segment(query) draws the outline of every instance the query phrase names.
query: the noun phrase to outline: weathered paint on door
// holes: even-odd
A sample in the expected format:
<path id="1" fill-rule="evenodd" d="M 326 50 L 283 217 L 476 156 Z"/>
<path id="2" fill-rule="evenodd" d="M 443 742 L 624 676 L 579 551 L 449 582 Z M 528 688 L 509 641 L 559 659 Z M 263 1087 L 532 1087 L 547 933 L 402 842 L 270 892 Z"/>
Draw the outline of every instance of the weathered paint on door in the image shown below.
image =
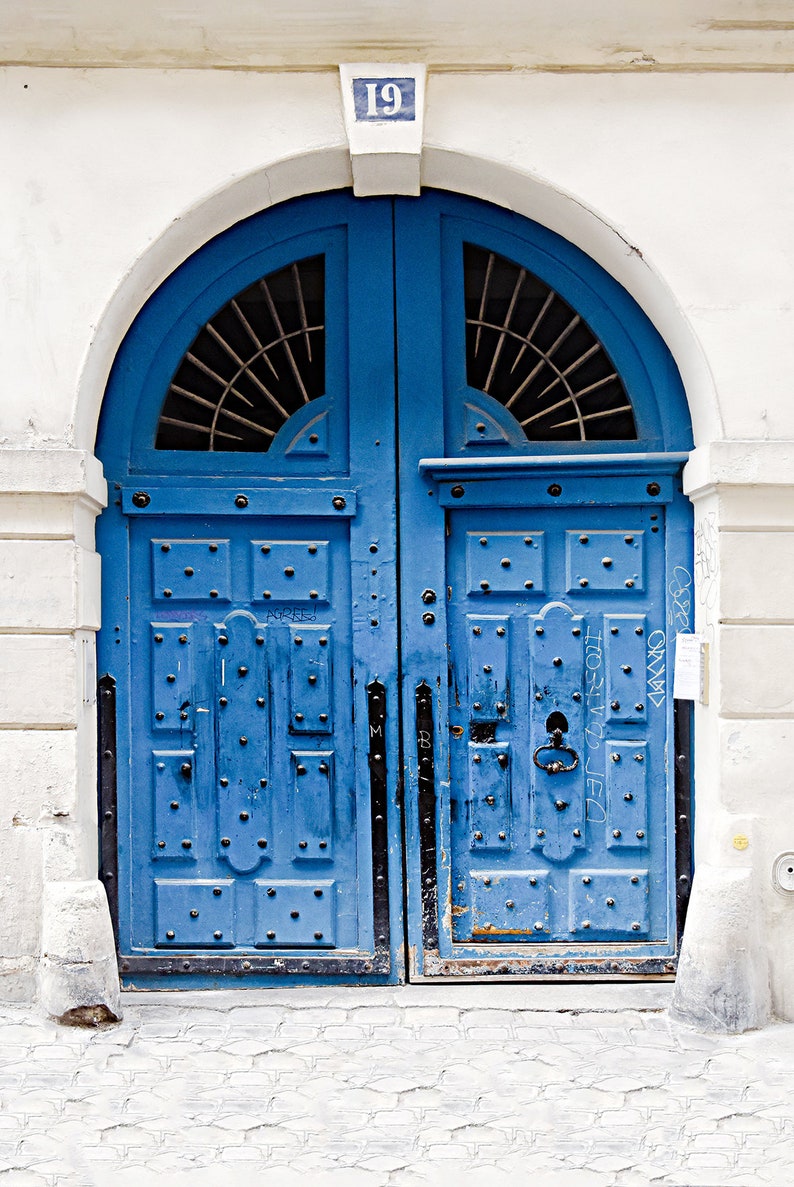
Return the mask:
<path id="1" fill-rule="evenodd" d="M 689 436 L 681 386 L 662 342 L 624 291 L 582 254 L 534 224 L 467 200 L 429 193 L 418 200 L 359 200 L 336 194 L 287 204 L 231 229 L 188 260 L 146 304 L 122 347 L 108 390 L 98 448 L 115 496 L 99 527 L 106 588 L 100 649 L 107 878 L 114 885 L 122 974 L 127 982 L 213 984 L 229 973 L 252 983 L 321 979 L 389 981 L 415 976 L 611 971 L 665 972 L 676 953 L 673 727 L 667 639 L 690 622 L 669 588 L 688 569 L 689 523 L 677 476 Z M 589 418 L 612 418 L 617 439 L 584 433 L 588 391 L 613 384 L 614 375 L 595 378 L 573 398 L 583 438 L 570 444 L 566 429 L 533 434 L 518 412 L 539 362 L 513 397 L 498 394 L 498 369 L 512 346 L 513 371 L 538 344 L 517 332 L 518 292 L 542 283 L 525 308 L 576 310 L 560 342 L 585 318 L 624 385 Z M 232 371 L 210 416 L 207 395 L 224 376 L 197 337 L 207 325 Z M 499 269 L 516 294 L 498 326 L 488 296 Z M 278 342 L 269 355 L 255 319 L 258 304 L 268 306 Z M 222 308 L 259 363 L 264 355 L 274 378 L 243 360 Z M 471 336 L 476 322 L 476 350 L 491 350 L 486 383 L 477 379 Z M 555 343 L 542 356 L 569 385 Z M 472 315 L 471 284 L 480 284 L 479 315 Z M 278 370 L 294 375 L 292 399 Z"/>

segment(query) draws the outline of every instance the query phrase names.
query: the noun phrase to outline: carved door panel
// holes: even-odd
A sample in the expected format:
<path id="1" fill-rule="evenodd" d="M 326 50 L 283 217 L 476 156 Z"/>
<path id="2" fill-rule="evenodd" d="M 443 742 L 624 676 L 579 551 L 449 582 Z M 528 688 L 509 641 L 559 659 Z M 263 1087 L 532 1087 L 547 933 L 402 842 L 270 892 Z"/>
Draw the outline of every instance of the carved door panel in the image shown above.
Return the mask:
<path id="1" fill-rule="evenodd" d="M 139 624 L 132 653 L 131 684 L 141 693 L 132 703 L 133 767 L 151 773 L 151 797 L 140 796 L 130 825 L 132 853 L 152 874 L 154 947 L 170 951 L 249 949 L 253 951 L 355 949 L 358 939 L 356 803 L 347 790 L 355 785 L 355 751 L 339 741 L 340 724 L 352 720 L 350 605 L 345 593 L 350 564 L 348 503 L 335 512 L 329 499 L 318 498 L 313 517 L 214 516 L 210 519 L 140 514 L 131 518 L 132 618 Z M 145 948 L 152 940 L 150 915 L 144 910 L 133 918 L 133 944 Z"/>
<path id="2" fill-rule="evenodd" d="M 574 508 L 450 512 L 448 627 L 451 641 L 450 754 L 451 917 L 453 943 L 610 943 L 667 938 L 669 901 L 665 876 L 668 838 L 666 795 L 647 796 L 647 788 L 666 787 L 666 694 L 648 699 L 647 674 L 649 650 L 664 631 L 664 534 L 659 510 L 628 508 L 597 510 Z"/>

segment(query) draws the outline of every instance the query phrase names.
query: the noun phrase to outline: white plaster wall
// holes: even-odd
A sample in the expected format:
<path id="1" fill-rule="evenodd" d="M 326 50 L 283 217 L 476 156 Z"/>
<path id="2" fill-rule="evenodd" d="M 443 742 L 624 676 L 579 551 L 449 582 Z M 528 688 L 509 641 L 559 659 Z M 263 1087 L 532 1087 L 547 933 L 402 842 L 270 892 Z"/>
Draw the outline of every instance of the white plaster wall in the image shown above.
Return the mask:
<path id="1" fill-rule="evenodd" d="M 539 219 L 583 246 L 633 292 L 668 340 L 687 384 L 698 446 L 688 484 L 696 498 L 700 539 L 715 541 L 714 588 L 699 585 L 698 619 L 713 648 L 711 703 L 697 711 L 698 854 L 705 863 L 752 870 L 762 908 L 777 1008 L 794 1016 L 794 958 L 780 952 L 794 906 L 773 893 L 768 874 L 776 848 L 794 848 L 788 746 L 794 712 L 794 615 L 786 597 L 794 576 L 794 490 L 792 483 L 794 412 L 788 378 L 794 371 L 794 233 L 790 216 L 793 77 L 785 74 L 446 73 L 428 79 L 423 183 L 480 195 Z M 4 263 L 0 349 L 4 362 L 0 444 L 0 747 L 19 778 L 6 786 L 0 821 L 0 861 L 24 866 L 25 878 L 3 887 L 9 902 L 3 964 L 20 995 L 36 958 L 41 883 L 95 876 L 93 707 L 83 693 L 87 649 L 98 620 L 98 577 L 90 520 L 104 498 L 100 479 L 81 450 L 90 451 L 107 370 L 127 326 L 152 289 L 187 254 L 223 227 L 278 200 L 351 182 L 337 79 L 333 74 L 15 68 L 1 70 L 0 258 Z M 52 779 L 41 779 L 30 756 L 38 738 L 48 740 L 70 815 L 49 814 Z M 718 455 L 708 444 L 722 438 L 748 443 Z M 746 851 L 732 845 L 739 832 L 751 838 Z M 769 777 L 759 783 L 756 756 Z"/>
<path id="2" fill-rule="evenodd" d="M 113 294 L 140 257 L 174 222 L 217 190 L 269 162 L 344 142 L 338 82 L 332 75 L 257 76 L 245 74 L 38 70 L 10 70 L 0 73 L 0 102 L 6 115 L 0 127 L 0 154 L 14 166 L 5 173 L 0 255 L 6 263 L 7 289 L 0 350 L 8 363 L 0 443 L 56 442 L 72 443 L 79 377 L 92 337 Z M 253 202 L 260 207 L 271 204 L 267 178 L 261 177 Z M 142 303 L 149 291 L 137 281 L 131 303 Z M 197 244 L 175 244 L 175 260 Z M 205 233 L 199 218 L 193 234 Z M 334 184 L 346 184 L 345 172 Z"/>
<path id="3" fill-rule="evenodd" d="M 684 370 L 697 337 L 713 374 L 727 437 L 764 439 L 794 437 L 794 405 L 787 395 L 794 354 L 790 295 L 794 278 L 794 228 L 787 209 L 794 157 L 794 121 L 788 118 L 794 85 L 790 75 L 446 74 L 428 79 L 425 184 L 453 184 L 493 197 L 498 189 L 483 161 L 515 172 L 515 204 L 563 227 L 621 275 L 646 306 L 643 271 L 666 284 L 682 315 L 674 350 Z M 0 74 L 5 120 L 0 128 L 5 216 L 0 227 L 0 250 L 6 263 L 7 305 L 0 344 L 7 367 L 1 442 L 74 441 L 78 383 L 93 331 L 127 272 L 170 229 L 170 240 L 158 272 L 166 271 L 212 230 L 295 190 L 297 177 L 279 193 L 279 163 L 316 150 L 331 150 L 324 161 L 302 171 L 300 185 L 317 189 L 344 184 L 349 180 L 337 79 L 328 74 L 33 70 L 18 68 Z M 700 441 L 720 435 L 720 409 L 708 406 L 707 381 L 701 377 L 694 412 Z M 616 258 L 613 234 L 595 243 L 598 217 L 626 237 L 626 260 Z M 238 181 L 236 200 L 212 204 L 199 214 L 203 202 Z M 142 302 L 157 277 L 157 269 L 124 295 Z M 580 203 L 597 217 L 576 226 Z M 477 158 L 469 172 L 449 155 Z M 554 190 L 571 196 L 567 214 Z"/>

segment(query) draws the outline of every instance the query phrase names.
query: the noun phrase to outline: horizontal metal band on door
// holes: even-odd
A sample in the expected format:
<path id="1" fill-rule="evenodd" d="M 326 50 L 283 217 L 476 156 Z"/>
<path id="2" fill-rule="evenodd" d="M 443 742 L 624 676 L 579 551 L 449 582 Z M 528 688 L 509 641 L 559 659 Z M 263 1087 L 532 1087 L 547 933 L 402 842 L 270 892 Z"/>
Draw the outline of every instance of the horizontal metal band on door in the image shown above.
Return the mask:
<path id="1" fill-rule="evenodd" d="M 356 516 L 357 490 L 328 485 L 311 488 L 286 487 L 282 484 L 249 488 L 219 486 L 194 488 L 149 484 L 122 488 L 121 505 L 124 514 L 149 516 L 178 515 L 223 515 L 267 517 L 293 516 L 350 518 Z"/>
<path id="2" fill-rule="evenodd" d="M 576 457 L 549 456 L 457 459 L 426 458 L 419 461 L 420 474 L 439 483 L 439 503 L 445 507 L 497 507 L 524 506 L 541 507 L 650 504 L 672 502 L 676 493 L 676 475 L 688 458 L 686 453 L 629 453 L 623 454 L 593 454 Z"/>
<path id="3" fill-rule="evenodd" d="M 275 979 L 286 976 L 368 976 L 389 974 L 391 965 L 388 952 L 376 952 L 371 955 L 340 955 L 324 957 L 298 955 L 262 956 L 254 954 L 219 956 L 198 956 L 192 953 L 160 955 L 119 955 L 119 969 L 126 979 L 137 973 L 164 976 L 192 974 L 203 974 L 214 976 L 232 975 L 242 977 L 265 973 Z"/>
<path id="4" fill-rule="evenodd" d="M 515 478 L 506 487 L 504 479 L 482 479 L 478 477 L 468 477 L 461 481 L 442 481 L 438 483 L 440 505 L 445 508 L 513 508 L 552 509 L 562 507 L 579 507 L 659 505 L 672 503 L 675 497 L 674 480 L 668 476 L 661 476 L 651 482 L 631 476 L 617 480 L 613 478 L 583 478 L 579 476 L 559 475 L 553 481 Z"/>
<path id="5" fill-rule="evenodd" d="M 496 958 L 445 958 L 432 951 L 426 953 L 423 975 L 415 980 L 430 980 L 436 977 L 464 978 L 468 981 L 481 980 L 510 975 L 518 979 L 544 981 L 574 976 L 591 980 L 647 977 L 657 979 L 673 979 L 678 965 L 678 955 L 662 957 L 599 957 L 591 954 L 579 958 L 568 955 L 525 958 L 507 955 Z"/>

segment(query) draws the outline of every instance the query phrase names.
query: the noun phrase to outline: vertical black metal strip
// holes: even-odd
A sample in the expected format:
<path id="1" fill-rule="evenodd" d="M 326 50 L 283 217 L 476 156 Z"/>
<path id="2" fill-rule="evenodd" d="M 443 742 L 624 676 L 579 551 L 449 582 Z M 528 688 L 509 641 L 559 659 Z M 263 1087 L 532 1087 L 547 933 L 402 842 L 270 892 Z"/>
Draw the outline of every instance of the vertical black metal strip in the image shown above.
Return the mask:
<path id="1" fill-rule="evenodd" d="M 370 791 L 372 839 L 373 899 L 373 917 L 376 954 L 387 962 L 386 971 L 389 963 L 389 902 L 388 867 L 387 788 L 386 741 L 385 727 L 386 715 L 386 690 L 383 684 L 376 680 L 367 685 L 368 707 Z M 378 967 L 379 974 L 385 970 L 380 960 Z"/>
<path id="2" fill-rule="evenodd" d="M 432 690 L 426 681 L 422 681 L 416 688 L 416 728 L 418 767 L 418 803 L 421 877 L 422 927 L 425 948 L 437 950 L 439 934 L 438 913 L 436 816 L 436 802 L 434 760 L 434 730 Z"/>
<path id="3" fill-rule="evenodd" d="M 114 931 L 118 939 L 118 903 L 117 792 L 116 717 L 116 684 L 113 676 L 105 675 L 98 680 L 98 744 L 100 849 L 101 878 L 106 888 Z"/>
<path id="4" fill-rule="evenodd" d="M 680 946 L 691 889 L 692 857 L 691 737 L 693 712 L 689 702 L 676 701 L 674 711 L 675 774 L 674 779 L 676 858 L 676 908 L 678 941 Z"/>

